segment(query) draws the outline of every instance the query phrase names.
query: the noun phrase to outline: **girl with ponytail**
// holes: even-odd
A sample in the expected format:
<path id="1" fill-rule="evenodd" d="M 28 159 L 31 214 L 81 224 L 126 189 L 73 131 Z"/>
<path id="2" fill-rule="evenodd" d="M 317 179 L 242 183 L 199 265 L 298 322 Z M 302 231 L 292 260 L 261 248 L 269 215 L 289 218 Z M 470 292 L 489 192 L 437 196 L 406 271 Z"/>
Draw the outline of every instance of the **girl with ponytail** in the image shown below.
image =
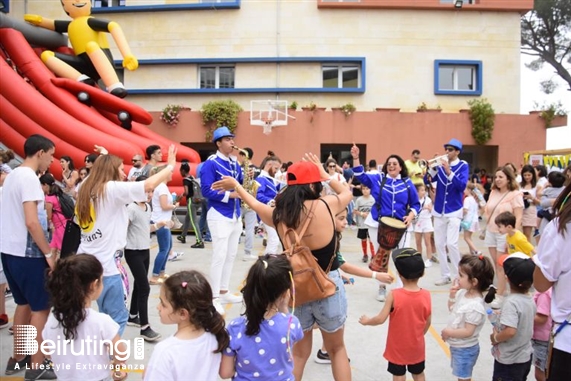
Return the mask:
<path id="1" fill-rule="evenodd" d="M 289 313 L 288 306 L 291 295 L 290 291 L 292 284 L 291 266 L 285 255 L 272 256 L 266 255 L 259 258 L 249 270 L 244 287 L 242 291 L 245 308 L 245 314 L 231 321 L 228 330 L 230 337 L 230 342 L 224 353 L 220 370 L 220 377 L 236 380 L 248 380 L 255 378 L 262 380 L 270 380 L 281 381 L 294 379 L 293 372 L 293 364 L 292 345 L 303 338 L 303 333 L 299 320 L 294 315 Z"/>
<path id="2" fill-rule="evenodd" d="M 111 368 L 109 360 L 110 355 L 114 358 L 115 368 L 121 369 L 124 359 L 123 355 L 128 352 L 125 343 L 119 338 L 119 326 L 109 315 L 96 311 L 91 308 L 92 303 L 99 297 L 103 289 L 103 268 L 100 262 L 92 255 L 85 254 L 72 256 L 64 259 L 60 259 L 47 281 L 47 288 L 50 295 L 53 308 L 44 327 L 42 334 L 44 340 L 51 340 L 55 343 L 60 343 L 64 340 L 71 340 L 66 345 L 66 350 L 54 350 L 51 357 L 58 380 L 109 380 Z M 114 380 L 122 380 L 128 376 L 126 372 L 118 370 L 112 374 Z M 102 344 L 103 340 L 112 345 Z"/>
<path id="3" fill-rule="evenodd" d="M 217 381 L 222 351 L 227 347 L 229 340 L 223 317 L 217 312 L 213 304 L 212 290 L 206 278 L 199 272 L 193 270 L 179 272 L 168 277 L 161 286 L 158 308 L 161 324 L 177 324 L 177 330 L 174 335 L 157 344 L 149 361 L 144 377 L 146 381 L 192 380 L 211 381 Z"/>

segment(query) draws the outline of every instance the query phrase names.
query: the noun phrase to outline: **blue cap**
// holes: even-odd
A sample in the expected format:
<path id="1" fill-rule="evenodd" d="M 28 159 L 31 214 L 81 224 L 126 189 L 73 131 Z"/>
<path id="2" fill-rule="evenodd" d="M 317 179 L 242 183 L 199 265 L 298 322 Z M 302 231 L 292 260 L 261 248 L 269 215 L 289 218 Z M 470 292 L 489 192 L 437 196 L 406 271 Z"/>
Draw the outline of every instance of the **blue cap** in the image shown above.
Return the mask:
<path id="1" fill-rule="evenodd" d="M 443 145 L 445 149 L 447 146 L 451 146 L 455 148 L 460 151 L 462 151 L 463 147 L 462 143 L 457 139 L 453 138 L 447 143 Z"/>
<path id="2" fill-rule="evenodd" d="M 226 137 L 234 137 L 235 135 L 231 133 L 231 132 L 228 127 L 224 126 L 217 128 L 213 133 L 213 137 L 212 142 L 215 142 L 220 139 Z"/>

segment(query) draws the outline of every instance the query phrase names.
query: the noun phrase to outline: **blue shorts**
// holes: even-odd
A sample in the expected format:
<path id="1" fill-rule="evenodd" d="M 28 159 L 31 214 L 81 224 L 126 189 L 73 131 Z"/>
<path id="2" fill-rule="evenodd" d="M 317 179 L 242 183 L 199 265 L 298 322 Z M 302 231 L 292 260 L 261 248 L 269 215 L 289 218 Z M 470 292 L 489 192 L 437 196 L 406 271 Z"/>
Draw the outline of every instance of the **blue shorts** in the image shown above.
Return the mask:
<path id="1" fill-rule="evenodd" d="M 533 365 L 537 368 L 544 372 L 545 372 L 546 368 L 546 364 L 548 355 L 548 347 L 549 343 L 548 341 L 544 341 L 532 339 L 533 355 Z"/>
<path id="2" fill-rule="evenodd" d="M 452 374 L 459 379 L 472 379 L 472 372 L 479 355 L 480 350 L 479 343 L 471 347 L 450 347 L 451 358 Z"/>
<path id="3" fill-rule="evenodd" d="M 336 285 L 336 290 L 335 294 L 327 298 L 307 303 L 295 308 L 294 314 L 299 319 L 303 332 L 311 330 L 315 322 L 321 330 L 328 333 L 333 333 L 343 327 L 347 317 L 347 301 L 343 282 L 339 270 L 334 270 L 329 272 L 329 277 Z"/>
<path id="4" fill-rule="evenodd" d="M 49 267 L 45 258 L 22 257 L 1 253 L 2 263 L 7 281 L 15 302 L 18 305 L 29 305 L 31 310 L 35 312 L 47 310 L 50 308 L 49 299 L 49 295 L 45 287 L 46 275 L 46 271 Z"/>

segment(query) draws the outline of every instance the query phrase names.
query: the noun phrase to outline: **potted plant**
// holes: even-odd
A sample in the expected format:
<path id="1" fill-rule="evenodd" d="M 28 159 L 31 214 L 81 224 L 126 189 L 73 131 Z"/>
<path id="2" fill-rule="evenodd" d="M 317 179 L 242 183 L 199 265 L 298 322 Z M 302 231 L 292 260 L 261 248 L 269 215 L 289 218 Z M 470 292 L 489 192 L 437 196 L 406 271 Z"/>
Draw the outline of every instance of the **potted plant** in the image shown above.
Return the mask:
<path id="1" fill-rule="evenodd" d="M 185 107 L 181 105 L 174 105 L 168 104 L 162 111 L 160 115 L 160 120 L 167 124 L 168 127 L 173 128 L 179 123 L 180 113 Z"/>
<path id="2" fill-rule="evenodd" d="M 441 112 L 442 110 L 439 104 L 438 106 L 437 104 L 436 108 L 429 108 L 425 102 L 422 102 L 417 108 L 417 112 Z"/>
<path id="3" fill-rule="evenodd" d="M 482 145 L 487 143 L 491 139 L 495 121 L 495 112 L 491 104 L 484 98 L 480 99 L 473 99 L 467 103 L 470 107 L 469 116 L 472 126 L 472 136 L 478 145 Z"/>
<path id="4" fill-rule="evenodd" d="M 297 110 L 298 106 L 297 100 L 296 102 L 295 100 L 293 101 L 288 105 L 288 109 L 293 110 L 293 111 Z"/>
<path id="5" fill-rule="evenodd" d="M 312 111 L 312 112 L 316 110 L 317 109 L 317 105 L 312 101 L 307 105 L 302 107 L 302 110 L 307 111 Z"/>
<path id="6" fill-rule="evenodd" d="M 351 103 L 347 103 L 347 104 L 341 106 L 341 110 L 345 115 L 346 117 L 350 115 L 354 112 L 356 111 L 356 107 Z"/>
<path id="7" fill-rule="evenodd" d="M 205 137 L 206 141 L 210 141 L 214 129 L 221 126 L 227 126 L 232 133 L 237 127 L 239 113 L 243 110 L 239 104 L 232 100 L 224 100 L 222 101 L 212 101 L 207 103 L 202 106 L 201 113 L 203 121 L 203 125 L 207 126 L 207 131 Z"/>
<path id="8" fill-rule="evenodd" d="M 537 113 L 544 121 L 546 129 L 547 128 L 555 126 L 560 126 L 565 125 L 564 120 L 567 115 L 566 111 L 563 107 L 560 101 L 559 102 L 541 106 L 541 111 L 531 111 L 530 114 Z M 560 121 L 556 121 L 559 117 Z M 536 103 L 536 108 L 538 106 Z"/>

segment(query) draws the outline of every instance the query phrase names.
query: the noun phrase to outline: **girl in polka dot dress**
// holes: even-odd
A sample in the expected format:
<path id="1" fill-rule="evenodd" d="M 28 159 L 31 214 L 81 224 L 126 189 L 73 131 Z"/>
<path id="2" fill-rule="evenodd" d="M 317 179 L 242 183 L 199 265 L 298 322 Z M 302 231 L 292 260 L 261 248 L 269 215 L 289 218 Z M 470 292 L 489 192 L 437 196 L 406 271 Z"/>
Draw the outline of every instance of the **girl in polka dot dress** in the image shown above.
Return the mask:
<path id="1" fill-rule="evenodd" d="M 278 381 L 294 380 L 293 367 L 292 345 L 303 337 L 301 326 L 297 318 L 288 312 L 288 305 L 290 298 L 290 289 L 292 284 L 290 263 L 284 255 L 272 256 L 267 255 L 258 259 L 250 269 L 242 292 L 246 309 L 245 314 L 231 321 L 227 329 L 230 336 L 230 344 L 223 353 L 222 363 L 220 369 L 220 377 L 235 380 L 250 380 L 254 379 Z"/>
<path id="2" fill-rule="evenodd" d="M 143 377 L 145 381 L 165 381 L 188 380 L 217 381 L 223 351 L 227 346 L 229 341 L 223 317 L 217 312 L 212 302 L 213 297 L 211 288 L 205 277 L 199 272 L 192 270 L 179 272 L 167 278 L 160 289 L 159 303 L 157 307 L 162 324 L 177 324 L 177 330 L 175 334 L 156 345 Z"/>

